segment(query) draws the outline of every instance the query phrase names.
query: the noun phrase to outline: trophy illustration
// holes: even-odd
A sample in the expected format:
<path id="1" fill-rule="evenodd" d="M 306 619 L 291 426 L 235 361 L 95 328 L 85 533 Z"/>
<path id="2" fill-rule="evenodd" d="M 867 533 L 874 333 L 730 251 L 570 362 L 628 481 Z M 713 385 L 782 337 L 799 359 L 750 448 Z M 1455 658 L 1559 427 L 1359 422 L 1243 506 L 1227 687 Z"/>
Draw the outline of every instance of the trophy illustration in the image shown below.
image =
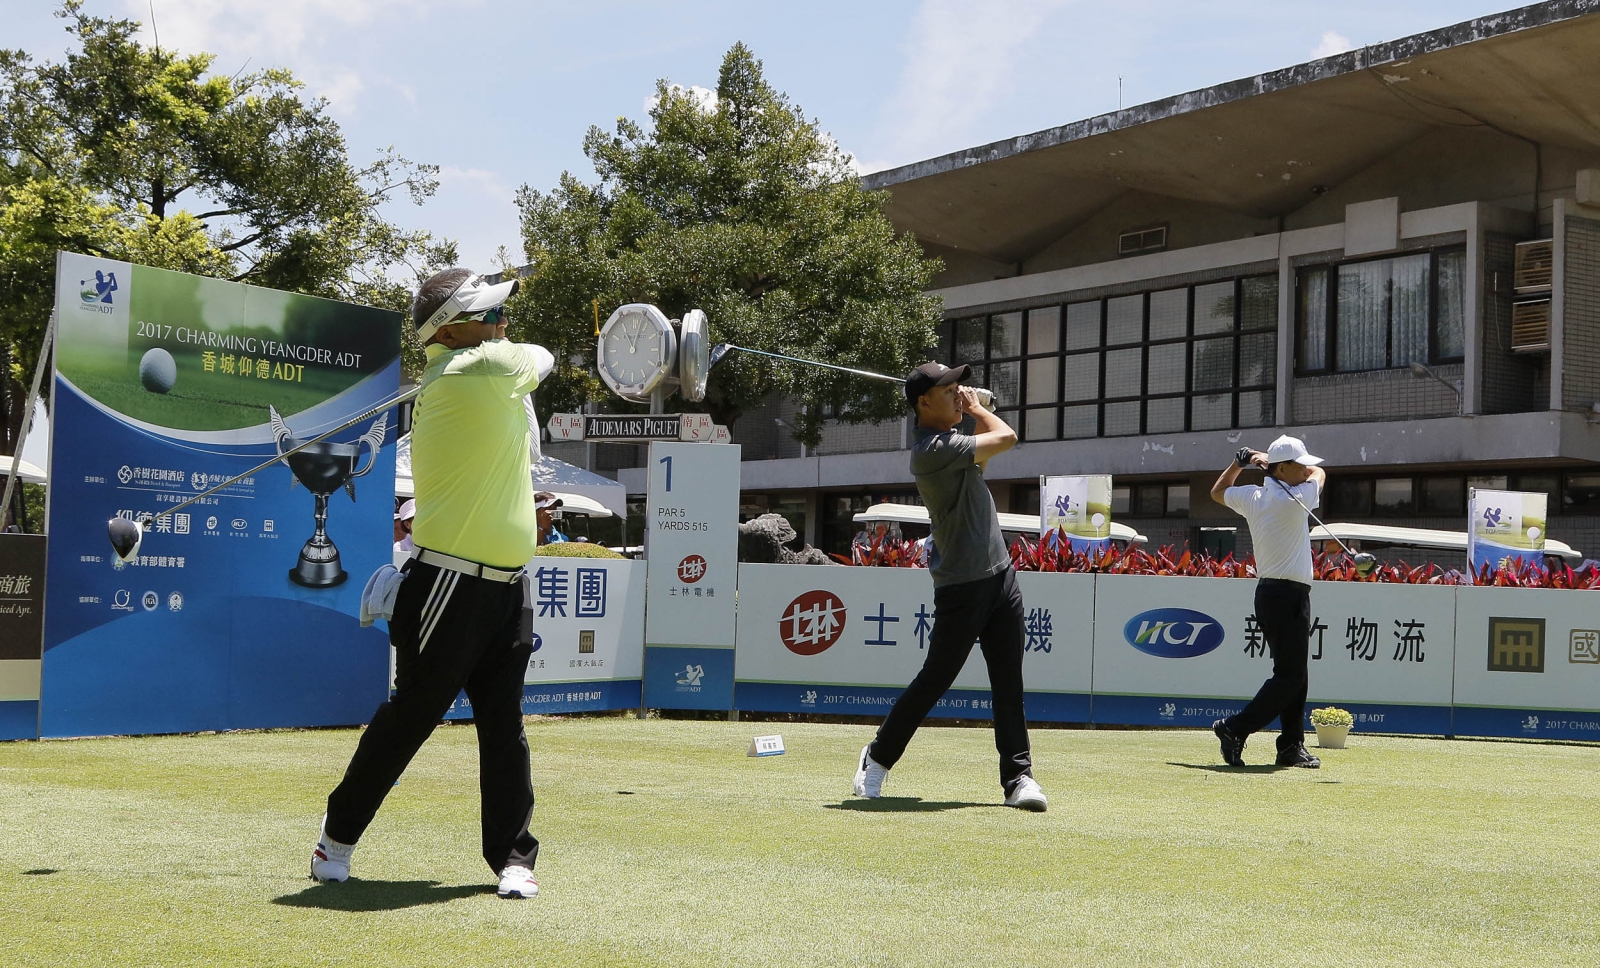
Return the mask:
<path id="1" fill-rule="evenodd" d="M 373 467 L 386 434 L 386 416 L 380 415 L 368 431 L 354 442 L 344 443 L 324 440 L 282 458 L 292 471 L 291 488 L 297 482 L 306 486 L 315 498 L 315 532 L 300 550 L 298 564 L 287 573 L 290 580 L 304 587 L 323 588 L 338 586 L 349 577 L 341 567 L 339 552 L 325 531 L 329 497 L 342 486 L 355 499 L 354 478 L 366 475 Z M 269 405 L 272 432 L 279 455 L 299 444 L 281 416 Z M 371 455 L 366 465 L 357 470 L 362 443 L 370 445 Z"/>

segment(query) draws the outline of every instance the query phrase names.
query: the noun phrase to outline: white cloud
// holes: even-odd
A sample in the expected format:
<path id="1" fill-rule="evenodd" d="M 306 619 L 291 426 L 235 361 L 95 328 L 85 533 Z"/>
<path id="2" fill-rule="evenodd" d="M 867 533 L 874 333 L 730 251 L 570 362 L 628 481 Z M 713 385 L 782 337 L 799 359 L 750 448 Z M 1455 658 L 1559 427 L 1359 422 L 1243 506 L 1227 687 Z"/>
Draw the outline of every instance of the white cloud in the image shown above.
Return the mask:
<path id="1" fill-rule="evenodd" d="M 1355 45 L 1345 36 L 1335 31 L 1330 30 L 1324 32 L 1317 47 L 1310 51 L 1310 56 L 1314 59 L 1318 59 L 1333 56 L 1353 49 Z"/>
<path id="2" fill-rule="evenodd" d="M 1068 0 L 924 0 L 914 19 L 906 51 L 906 65 L 888 109 L 893 126 L 888 142 L 893 154 L 903 157 L 923 157 L 936 150 L 949 150 L 953 136 L 958 139 L 1011 90 L 1018 50 L 1032 39 L 1049 15 L 1068 5 Z"/>
<path id="3" fill-rule="evenodd" d="M 676 95 L 687 94 L 695 100 L 702 111 L 708 113 L 714 110 L 718 102 L 716 91 L 697 85 L 690 85 L 686 87 L 679 84 L 673 83 L 668 85 L 671 92 Z M 660 99 L 653 93 L 644 99 L 643 108 L 646 114 L 654 110 Z"/>
<path id="4" fill-rule="evenodd" d="M 514 203 L 515 189 L 497 172 L 479 168 L 466 168 L 448 165 L 443 165 L 438 176 L 442 190 L 450 190 L 474 194 L 497 203 L 503 203 L 508 206 Z"/>
<path id="5" fill-rule="evenodd" d="M 324 97 L 346 112 L 353 110 L 369 79 L 351 68 L 350 43 L 363 35 L 373 40 L 378 32 L 437 7 L 426 0 L 156 0 L 123 0 L 124 15 L 142 22 L 141 40 L 152 44 L 158 35 L 162 46 L 188 53 L 204 51 L 217 55 L 215 70 L 228 73 L 282 66 L 290 68 L 314 95 Z"/>

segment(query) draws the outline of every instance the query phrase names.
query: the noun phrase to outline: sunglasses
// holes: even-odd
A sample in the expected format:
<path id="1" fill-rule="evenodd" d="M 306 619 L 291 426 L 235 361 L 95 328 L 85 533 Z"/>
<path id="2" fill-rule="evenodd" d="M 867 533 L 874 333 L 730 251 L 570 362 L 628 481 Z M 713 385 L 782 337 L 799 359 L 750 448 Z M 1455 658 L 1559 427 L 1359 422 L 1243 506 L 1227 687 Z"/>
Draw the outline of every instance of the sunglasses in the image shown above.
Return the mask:
<path id="1" fill-rule="evenodd" d="M 505 306 L 499 306 L 476 314 L 466 315 L 453 320 L 452 322 L 480 321 L 492 326 L 499 325 L 505 320 Z"/>

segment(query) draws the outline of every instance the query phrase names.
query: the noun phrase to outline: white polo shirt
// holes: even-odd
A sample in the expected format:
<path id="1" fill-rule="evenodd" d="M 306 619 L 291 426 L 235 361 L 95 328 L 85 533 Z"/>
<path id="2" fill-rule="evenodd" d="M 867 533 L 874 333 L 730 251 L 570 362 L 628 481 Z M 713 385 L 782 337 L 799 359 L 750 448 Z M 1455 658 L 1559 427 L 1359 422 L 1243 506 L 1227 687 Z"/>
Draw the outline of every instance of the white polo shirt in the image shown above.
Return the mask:
<path id="1" fill-rule="evenodd" d="M 1310 480 L 1291 488 L 1269 477 L 1263 484 L 1230 487 L 1224 491 L 1224 504 L 1246 518 L 1253 542 L 1257 577 L 1288 580 L 1310 585 L 1313 579 L 1313 566 L 1307 510 L 1319 507 L 1320 490 L 1315 481 Z M 1290 490 L 1304 505 L 1304 509 L 1290 497 Z"/>

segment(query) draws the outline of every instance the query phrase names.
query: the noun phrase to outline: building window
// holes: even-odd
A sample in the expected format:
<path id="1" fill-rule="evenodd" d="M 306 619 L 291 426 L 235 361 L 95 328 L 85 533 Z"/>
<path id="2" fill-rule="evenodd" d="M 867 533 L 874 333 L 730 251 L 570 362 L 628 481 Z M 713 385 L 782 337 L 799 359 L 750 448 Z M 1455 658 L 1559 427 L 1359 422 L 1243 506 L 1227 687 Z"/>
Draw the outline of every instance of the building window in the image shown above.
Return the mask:
<path id="1" fill-rule="evenodd" d="M 1567 478 L 1561 508 L 1565 513 L 1576 514 L 1600 514 L 1600 474 L 1569 474 Z"/>
<path id="2" fill-rule="evenodd" d="M 1464 294 L 1465 252 L 1459 247 L 1342 264 L 1307 267 L 1299 271 L 1297 292 L 1296 369 L 1301 374 L 1363 371 L 1403 367 L 1412 363 L 1437 364 L 1462 361 L 1464 354 Z"/>
<path id="3" fill-rule="evenodd" d="M 945 322 L 939 345 L 950 353 L 945 362 L 972 364 L 975 378 L 995 392 L 997 413 L 1029 441 L 1269 426 L 1275 422 L 1278 277 L 1268 275 Z"/>

